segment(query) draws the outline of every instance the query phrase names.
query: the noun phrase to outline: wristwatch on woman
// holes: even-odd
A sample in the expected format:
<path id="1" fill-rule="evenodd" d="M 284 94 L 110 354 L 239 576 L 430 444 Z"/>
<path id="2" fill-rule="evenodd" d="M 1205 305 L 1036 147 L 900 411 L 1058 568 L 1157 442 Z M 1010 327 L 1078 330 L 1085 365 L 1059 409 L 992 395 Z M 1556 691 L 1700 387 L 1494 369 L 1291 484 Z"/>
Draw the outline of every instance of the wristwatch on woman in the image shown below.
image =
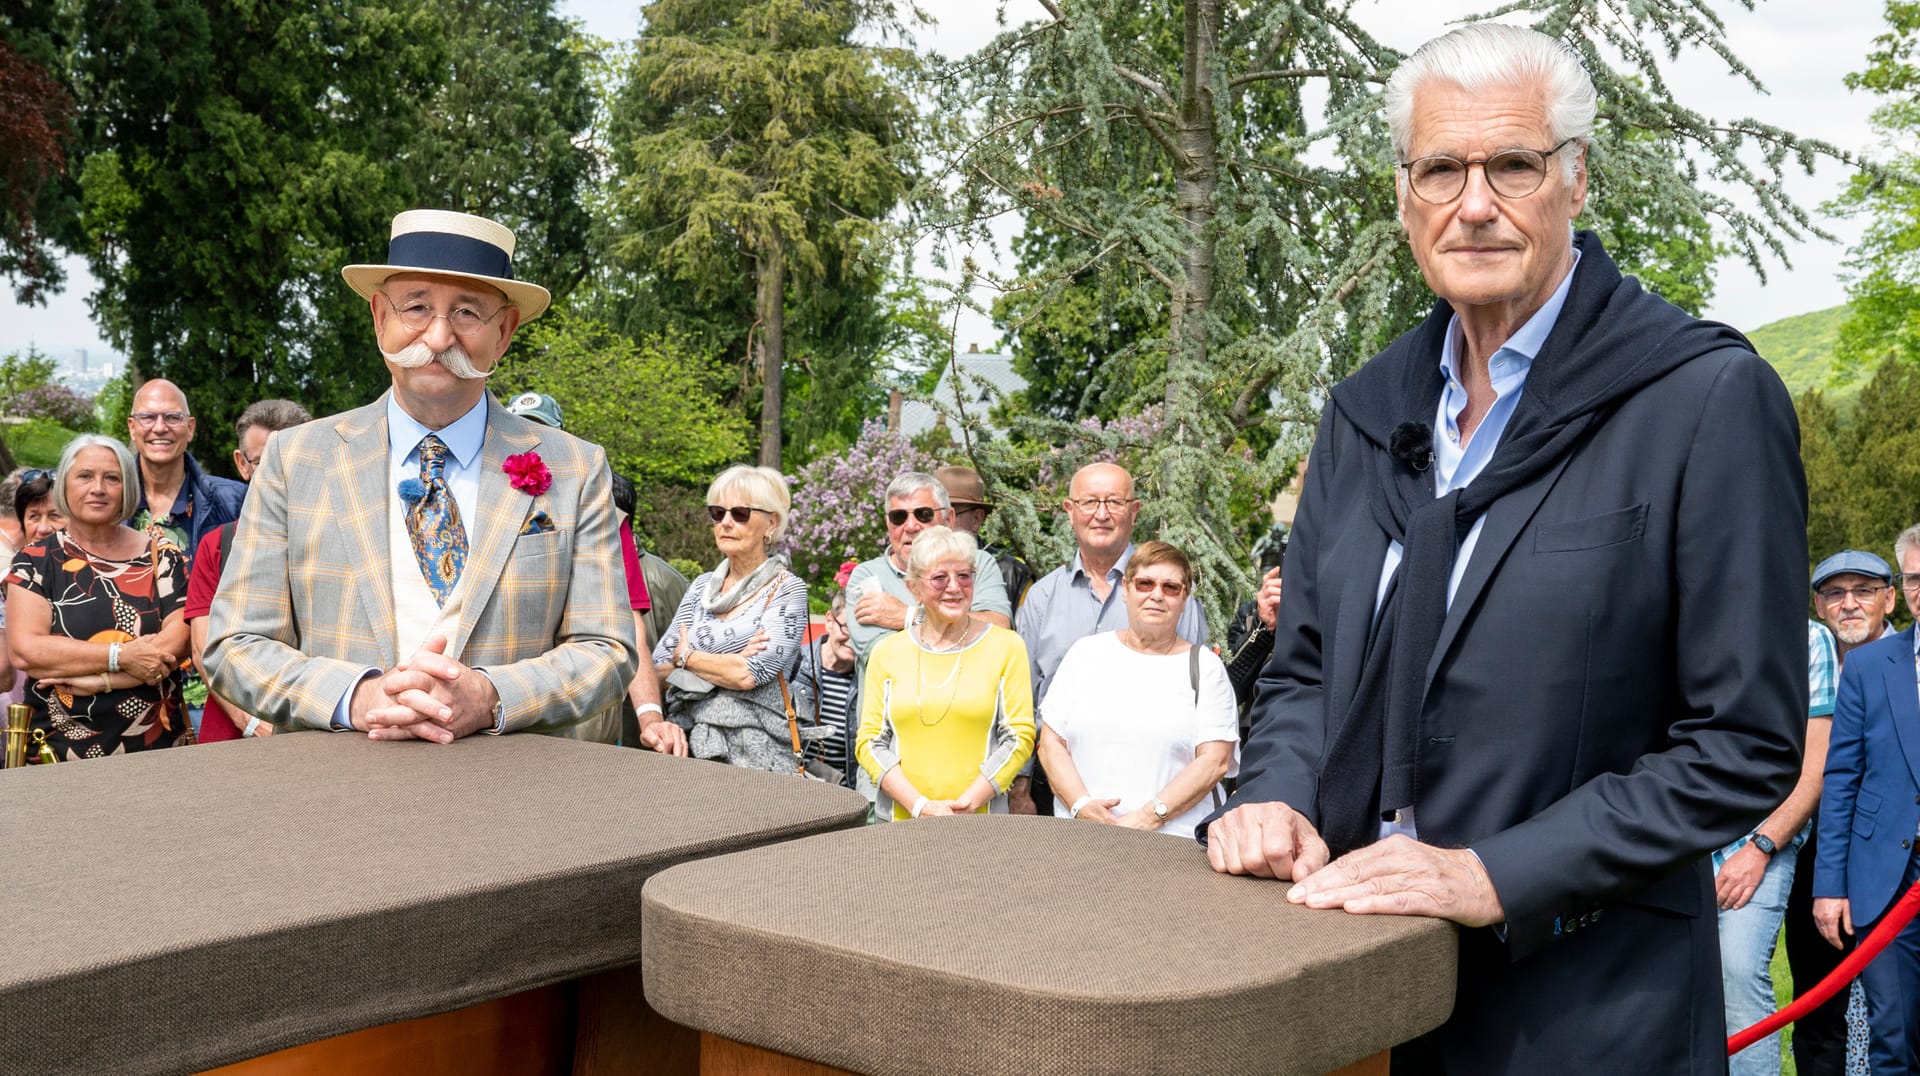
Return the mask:
<path id="1" fill-rule="evenodd" d="M 1167 804 L 1156 796 L 1151 802 L 1152 811 L 1157 821 L 1164 823 L 1168 818 L 1170 814 L 1170 810 Z"/>

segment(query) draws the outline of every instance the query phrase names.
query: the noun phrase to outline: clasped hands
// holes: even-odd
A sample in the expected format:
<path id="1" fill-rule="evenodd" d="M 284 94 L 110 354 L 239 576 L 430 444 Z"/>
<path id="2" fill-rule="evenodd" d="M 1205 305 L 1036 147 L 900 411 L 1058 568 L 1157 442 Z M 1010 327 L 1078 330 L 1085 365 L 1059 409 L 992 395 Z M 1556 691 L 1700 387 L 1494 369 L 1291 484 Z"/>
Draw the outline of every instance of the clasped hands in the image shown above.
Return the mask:
<path id="1" fill-rule="evenodd" d="M 365 678 L 355 687 L 350 709 L 353 725 L 375 740 L 422 739 L 444 744 L 492 727 L 499 695 L 489 677 L 444 654 L 449 640 L 437 634 L 390 672 Z"/>
<path id="2" fill-rule="evenodd" d="M 1209 825 L 1207 849 L 1210 865 L 1219 872 L 1293 881 L 1285 896 L 1289 902 L 1317 909 L 1338 908 L 1353 914 L 1400 914 L 1444 918 L 1472 928 L 1504 922 L 1505 914 L 1489 876 L 1477 856 L 1465 849 L 1444 849 L 1397 834 L 1329 862 L 1329 849 L 1310 821 L 1282 802 L 1243 804 Z"/>
<path id="3" fill-rule="evenodd" d="M 1121 802 L 1120 798 L 1091 799 L 1075 817 L 1080 820 L 1148 831 L 1160 829 L 1161 820 L 1156 817 L 1147 803 L 1132 811 L 1116 816 L 1112 812 Z"/>

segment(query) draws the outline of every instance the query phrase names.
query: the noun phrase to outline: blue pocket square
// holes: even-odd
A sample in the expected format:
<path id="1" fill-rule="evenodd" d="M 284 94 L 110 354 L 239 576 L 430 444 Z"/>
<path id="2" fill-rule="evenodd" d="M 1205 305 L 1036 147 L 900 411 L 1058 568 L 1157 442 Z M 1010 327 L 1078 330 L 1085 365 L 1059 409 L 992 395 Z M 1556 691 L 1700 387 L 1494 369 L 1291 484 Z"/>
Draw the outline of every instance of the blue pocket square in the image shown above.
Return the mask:
<path id="1" fill-rule="evenodd" d="M 555 525 L 546 511 L 542 510 L 534 513 L 521 528 L 519 535 L 523 536 L 550 532 L 556 530 Z"/>

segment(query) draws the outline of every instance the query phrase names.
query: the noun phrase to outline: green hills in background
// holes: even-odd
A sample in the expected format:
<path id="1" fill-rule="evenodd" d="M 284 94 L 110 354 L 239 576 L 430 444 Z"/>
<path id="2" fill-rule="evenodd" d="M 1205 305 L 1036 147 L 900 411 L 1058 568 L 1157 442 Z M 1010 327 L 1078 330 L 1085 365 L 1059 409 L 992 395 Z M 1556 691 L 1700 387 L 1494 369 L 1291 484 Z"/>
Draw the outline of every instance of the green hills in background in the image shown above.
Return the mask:
<path id="1" fill-rule="evenodd" d="M 1859 391 L 1858 380 L 1837 387 L 1829 384 L 1839 330 L 1848 313 L 1848 306 L 1842 305 L 1781 319 L 1746 333 L 1758 352 L 1774 366 L 1789 390 L 1796 398 L 1809 388 L 1824 388 L 1835 403 L 1845 407 Z"/>

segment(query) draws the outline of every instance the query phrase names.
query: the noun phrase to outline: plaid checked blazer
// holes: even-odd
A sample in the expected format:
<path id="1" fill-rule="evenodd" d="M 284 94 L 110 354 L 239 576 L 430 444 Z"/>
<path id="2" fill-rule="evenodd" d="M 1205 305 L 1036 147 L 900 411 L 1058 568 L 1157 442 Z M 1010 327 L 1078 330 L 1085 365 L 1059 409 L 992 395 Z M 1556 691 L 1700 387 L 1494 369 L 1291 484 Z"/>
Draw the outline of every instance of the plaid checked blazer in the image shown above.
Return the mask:
<path id="1" fill-rule="evenodd" d="M 205 664 L 213 689 L 248 712 L 283 728 L 327 729 L 340 698 L 369 668 L 392 669 L 398 662 L 389 553 L 388 429 L 385 395 L 371 405 L 277 433 L 270 439 L 247 497 L 220 589 L 212 606 Z M 461 583 L 470 588 L 446 653 L 491 675 L 504 705 L 505 728 L 575 735 L 574 726 L 603 730 L 637 670 L 632 614 L 626 607 L 608 465 L 600 447 L 513 415 L 489 397 L 476 521 L 468 521 L 470 548 Z M 507 456 L 536 450 L 553 476 L 551 487 L 537 498 L 512 488 L 503 465 Z M 552 526 L 541 530 L 531 521 L 545 512 Z"/>

